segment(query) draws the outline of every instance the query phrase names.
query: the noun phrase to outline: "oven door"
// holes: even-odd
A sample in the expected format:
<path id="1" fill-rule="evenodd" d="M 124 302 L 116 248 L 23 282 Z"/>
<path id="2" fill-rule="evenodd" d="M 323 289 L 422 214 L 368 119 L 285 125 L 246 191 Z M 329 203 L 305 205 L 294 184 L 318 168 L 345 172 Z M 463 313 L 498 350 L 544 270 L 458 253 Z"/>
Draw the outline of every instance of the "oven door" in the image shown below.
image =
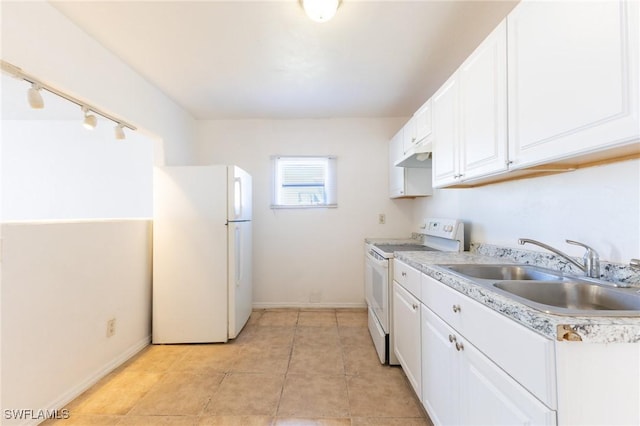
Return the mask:
<path id="1" fill-rule="evenodd" d="M 366 252 L 366 269 L 365 273 L 366 293 L 366 299 L 368 305 L 378 320 L 385 333 L 389 333 L 389 308 L 388 294 L 389 284 L 388 280 L 389 260 L 385 259 L 368 249 Z"/>

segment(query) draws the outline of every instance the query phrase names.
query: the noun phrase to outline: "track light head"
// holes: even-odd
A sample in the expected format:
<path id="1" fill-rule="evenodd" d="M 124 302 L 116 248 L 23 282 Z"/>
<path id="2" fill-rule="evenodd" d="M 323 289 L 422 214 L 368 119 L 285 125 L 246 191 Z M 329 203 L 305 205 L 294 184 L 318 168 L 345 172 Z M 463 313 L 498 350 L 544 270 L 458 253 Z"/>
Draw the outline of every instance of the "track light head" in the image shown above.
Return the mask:
<path id="1" fill-rule="evenodd" d="M 91 114 L 89 110 L 85 107 L 83 107 L 84 117 L 83 125 L 86 129 L 90 130 L 94 129 L 97 125 L 97 119 L 95 115 Z"/>
<path id="2" fill-rule="evenodd" d="M 124 132 L 123 125 L 120 123 L 118 123 L 115 127 L 114 129 L 115 137 L 116 140 L 123 140 L 127 137 L 126 136 Z"/>
<path id="3" fill-rule="evenodd" d="M 41 88 L 35 83 L 32 83 L 31 87 L 28 90 L 27 96 L 29 105 L 33 109 L 44 109 L 44 102 L 40 92 Z"/>

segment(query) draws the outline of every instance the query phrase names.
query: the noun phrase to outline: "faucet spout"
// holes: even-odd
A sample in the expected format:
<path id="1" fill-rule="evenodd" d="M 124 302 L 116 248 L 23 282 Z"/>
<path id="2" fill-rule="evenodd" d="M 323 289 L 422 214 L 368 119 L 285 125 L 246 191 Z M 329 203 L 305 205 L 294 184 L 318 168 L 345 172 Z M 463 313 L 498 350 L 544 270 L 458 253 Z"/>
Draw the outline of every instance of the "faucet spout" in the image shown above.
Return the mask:
<path id="1" fill-rule="evenodd" d="M 600 272 L 599 255 L 594 249 L 582 243 L 571 240 L 566 240 L 567 243 L 583 247 L 587 250 L 583 258 L 583 264 L 581 264 L 565 253 L 557 249 L 539 241 L 525 238 L 521 238 L 517 240 L 521 246 L 527 243 L 539 246 L 547 250 L 552 252 L 573 264 L 586 274 L 587 277 L 600 278 Z"/>

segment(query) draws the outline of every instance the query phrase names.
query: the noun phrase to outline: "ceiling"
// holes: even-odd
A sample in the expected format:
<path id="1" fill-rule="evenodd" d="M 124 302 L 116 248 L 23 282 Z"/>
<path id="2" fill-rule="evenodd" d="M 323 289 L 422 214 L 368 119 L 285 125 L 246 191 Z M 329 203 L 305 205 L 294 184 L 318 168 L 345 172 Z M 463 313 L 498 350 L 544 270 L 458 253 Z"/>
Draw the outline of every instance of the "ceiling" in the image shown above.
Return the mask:
<path id="1" fill-rule="evenodd" d="M 198 119 L 372 117 L 409 116 L 428 99 L 464 59 L 514 6 L 512 1 L 385 1 L 343 0 L 334 19 L 321 24 L 308 20 L 297 0 L 223 1 L 54 1 L 52 4 L 72 21 L 119 57 Z"/>

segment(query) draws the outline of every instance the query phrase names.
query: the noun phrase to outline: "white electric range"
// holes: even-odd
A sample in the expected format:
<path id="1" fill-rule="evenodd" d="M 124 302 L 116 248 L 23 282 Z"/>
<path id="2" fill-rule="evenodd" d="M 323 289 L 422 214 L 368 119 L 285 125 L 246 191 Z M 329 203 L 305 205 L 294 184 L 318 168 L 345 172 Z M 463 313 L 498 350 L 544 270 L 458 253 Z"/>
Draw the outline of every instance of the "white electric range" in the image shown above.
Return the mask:
<path id="1" fill-rule="evenodd" d="M 419 231 L 420 239 L 412 239 L 382 240 L 369 239 L 365 246 L 365 292 L 368 309 L 368 327 L 381 363 L 393 365 L 397 365 L 398 361 L 393 351 L 393 326 L 392 322 L 393 314 L 392 298 L 393 264 L 394 252 L 403 251 L 437 251 L 458 252 L 464 250 L 464 225 L 462 221 L 455 219 L 433 218 L 426 218 Z"/>

